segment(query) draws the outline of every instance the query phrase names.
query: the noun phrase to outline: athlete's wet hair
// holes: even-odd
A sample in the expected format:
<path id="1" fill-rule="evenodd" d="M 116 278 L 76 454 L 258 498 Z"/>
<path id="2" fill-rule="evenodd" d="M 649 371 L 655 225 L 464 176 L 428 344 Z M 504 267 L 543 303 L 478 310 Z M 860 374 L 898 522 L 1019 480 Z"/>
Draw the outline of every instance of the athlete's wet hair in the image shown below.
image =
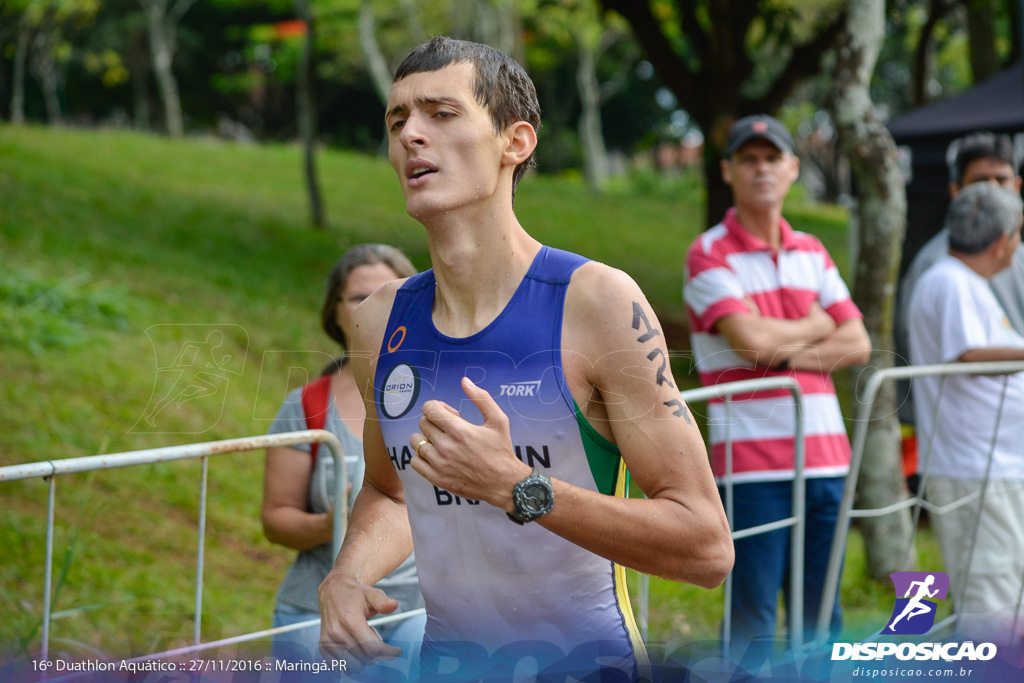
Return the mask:
<path id="1" fill-rule="evenodd" d="M 343 348 L 347 348 L 347 340 L 336 319 L 337 305 L 345 288 L 350 275 L 358 266 L 384 264 L 396 274 L 396 278 L 407 278 L 417 273 L 416 269 L 405 255 L 398 249 L 389 245 L 368 243 L 354 246 L 345 252 L 332 269 L 326 284 L 321 310 L 321 325 L 325 333 Z M 344 356 L 340 356 L 326 365 L 321 374 L 329 374 L 337 370 L 344 362 Z"/>
<path id="2" fill-rule="evenodd" d="M 401 63 L 395 73 L 394 83 L 411 74 L 436 71 L 455 63 L 468 62 L 473 65 L 475 74 L 473 85 L 475 95 L 478 101 L 490 114 L 496 135 L 517 121 L 526 121 L 538 132 L 540 127 L 540 108 L 534 84 L 522 66 L 500 51 L 482 44 L 439 36 L 413 49 Z M 512 188 L 513 201 L 516 187 L 528 168 L 535 165 L 534 153 L 515 168 L 513 175 Z"/>

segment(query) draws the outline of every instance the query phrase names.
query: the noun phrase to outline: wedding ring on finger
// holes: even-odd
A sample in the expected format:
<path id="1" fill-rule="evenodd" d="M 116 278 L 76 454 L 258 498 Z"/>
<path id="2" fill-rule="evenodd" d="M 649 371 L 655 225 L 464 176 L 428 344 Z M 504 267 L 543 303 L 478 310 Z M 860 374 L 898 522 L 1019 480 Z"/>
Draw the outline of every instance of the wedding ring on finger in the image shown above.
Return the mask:
<path id="1" fill-rule="evenodd" d="M 420 448 L 425 444 L 430 443 L 428 439 L 422 439 L 415 445 L 414 449 L 418 457 L 420 454 Z"/>

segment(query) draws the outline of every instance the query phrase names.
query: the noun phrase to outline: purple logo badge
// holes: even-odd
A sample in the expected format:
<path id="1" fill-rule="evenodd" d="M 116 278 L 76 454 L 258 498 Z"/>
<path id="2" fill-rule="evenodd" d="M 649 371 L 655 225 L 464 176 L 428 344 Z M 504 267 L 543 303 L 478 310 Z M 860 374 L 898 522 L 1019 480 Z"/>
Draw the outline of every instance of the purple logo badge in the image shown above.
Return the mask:
<path id="1" fill-rule="evenodd" d="M 887 625 L 882 634 L 920 635 L 925 633 L 933 626 L 938 604 L 936 600 L 946 600 L 949 583 L 948 576 L 942 572 L 907 572 L 903 571 L 890 574 L 896 593 L 895 607 Z"/>

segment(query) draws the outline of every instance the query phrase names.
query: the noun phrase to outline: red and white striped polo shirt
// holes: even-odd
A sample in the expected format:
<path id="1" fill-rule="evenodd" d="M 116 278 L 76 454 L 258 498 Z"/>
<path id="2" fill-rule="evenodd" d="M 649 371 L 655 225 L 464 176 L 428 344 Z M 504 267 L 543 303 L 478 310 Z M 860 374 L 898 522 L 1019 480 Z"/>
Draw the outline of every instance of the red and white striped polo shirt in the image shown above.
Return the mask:
<path id="1" fill-rule="evenodd" d="M 746 296 L 757 304 L 761 315 L 796 320 L 805 316 L 815 300 L 839 323 L 861 316 L 825 247 L 814 236 L 793 230 L 783 218 L 781 222 L 781 245 L 778 255 L 763 241 L 743 229 L 733 209 L 729 210 L 722 222 L 699 237 L 687 252 L 684 298 L 688 307 L 693 354 L 703 385 L 792 374 L 799 382 L 804 402 L 803 418 L 806 449 L 806 473 L 807 477 L 844 476 L 849 470 L 850 446 L 830 374 L 795 370 L 774 371 L 741 358 L 715 328 L 716 322 L 725 315 L 750 311 L 743 300 Z M 708 419 L 714 473 L 719 480 L 725 473 L 725 442 L 728 429 L 733 439 L 733 482 L 785 480 L 793 478 L 795 417 L 790 391 L 780 390 L 734 396 L 729 418 L 723 400 L 710 401 Z"/>

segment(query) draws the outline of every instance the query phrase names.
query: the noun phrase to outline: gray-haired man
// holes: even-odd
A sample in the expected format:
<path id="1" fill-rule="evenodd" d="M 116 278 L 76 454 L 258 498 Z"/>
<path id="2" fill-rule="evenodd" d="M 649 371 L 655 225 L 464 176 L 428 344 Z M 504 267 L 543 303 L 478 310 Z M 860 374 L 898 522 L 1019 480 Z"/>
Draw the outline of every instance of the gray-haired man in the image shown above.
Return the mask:
<path id="1" fill-rule="evenodd" d="M 925 496 L 940 507 L 981 491 L 983 504 L 976 532 L 977 501 L 932 518 L 961 615 L 992 615 L 998 623 L 1012 627 L 1015 613 L 1020 611 L 1021 580 L 1024 575 L 1024 450 L 1020 447 L 1024 418 L 1024 373 L 1007 376 L 947 376 L 940 395 L 939 377 L 920 378 L 913 384 L 917 425 L 922 458 L 921 469 L 929 474 Z M 912 364 L 1024 360 L 1024 337 L 1014 330 L 989 285 L 991 277 L 1009 267 L 1020 242 L 1024 217 L 1020 195 L 990 183 L 975 183 L 961 190 L 948 208 L 946 226 L 949 233 L 949 251 L 920 278 L 911 297 L 909 327 L 910 352 Z"/>
<path id="2" fill-rule="evenodd" d="M 1022 178 L 1018 173 L 1019 163 L 1012 139 L 1007 135 L 982 131 L 972 133 L 951 143 L 947 155 L 949 162 L 948 195 L 954 199 L 962 189 L 976 183 L 989 183 L 1019 194 L 1022 186 Z M 948 229 L 944 227 L 917 252 L 900 284 L 894 319 L 895 349 L 904 364 L 909 353 L 908 332 L 911 296 L 918 280 L 928 269 L 949 251 Z M 988 282 L 1015 330 L 1024 335 L 1024 247 L 1018 247 L 1011 267 L 1002 271 Z M 901 402 L 899 409 L 900 422 L 910 426 L 915 425 L 913 397 L 910 393 L 909 382 L 899 382 Z"/>

